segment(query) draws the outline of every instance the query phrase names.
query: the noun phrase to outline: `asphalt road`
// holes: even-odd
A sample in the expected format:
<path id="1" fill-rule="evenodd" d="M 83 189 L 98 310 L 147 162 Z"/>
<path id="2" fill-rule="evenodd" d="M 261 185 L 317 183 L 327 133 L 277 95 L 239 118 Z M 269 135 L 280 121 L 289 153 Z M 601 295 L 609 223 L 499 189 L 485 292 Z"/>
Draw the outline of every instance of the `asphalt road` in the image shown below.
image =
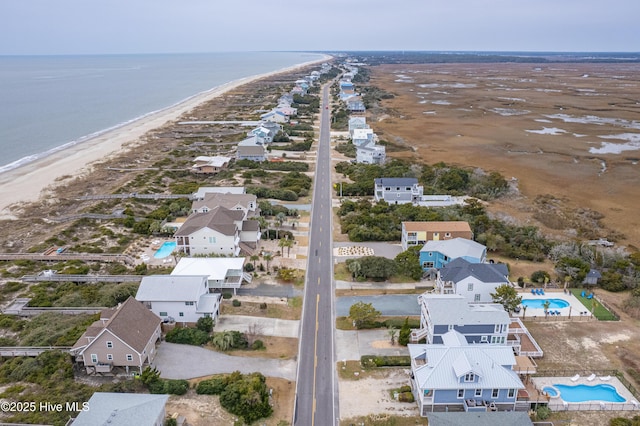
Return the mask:
<path id="1" fill-rule="evenodd" d="M 320 132 L 310 227 L 309 246 L 304 302 L 302 315 L 296 396 L 293 424 L 299 426 L 327 426 L 337 424 L 339 418 L 337 401 L 338 397 L 335 366 L 334 333 L 333 274 L 332 247 L 332 238 L 330 132 L 329 112 L 327 109 L 329 84 L 323 88 Z"/>

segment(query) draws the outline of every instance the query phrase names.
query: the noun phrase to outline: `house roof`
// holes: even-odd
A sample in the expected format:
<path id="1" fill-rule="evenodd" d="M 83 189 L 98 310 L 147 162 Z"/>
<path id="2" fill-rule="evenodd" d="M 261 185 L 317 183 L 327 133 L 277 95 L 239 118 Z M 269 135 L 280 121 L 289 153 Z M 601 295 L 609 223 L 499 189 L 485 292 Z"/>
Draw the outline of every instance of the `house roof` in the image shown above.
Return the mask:
<path id="1" fill-rule="evenodd" d="M 205 213 L 196 213 L 189 216 L 180 228 L 174 235 L 177 236 L 188 236 L 197 231 L 204 228 L 208 228 L 216 231 L 228 236 L 234 235 L 237 228 L 235 222 L 243 220 L 245 213 L 241 210 L 230 210 L 224 207 L 217 206 Z"/>
<path id="2" fill-rule="evenodd" d="M 504 426 L 524 426 L 533 425 L 527 412 L 501 411 L 499 412 L 430 412 L 426 414 L 429 426 L 493 426 L 497 425 Z"/>
<path id="3" fill-rule="evenodd" d="M 508 281 L 508 270 L 505 264 L 497 263 L 498 264 L 482 263 L 471 263 L 466 260 L 461 258 L 457 258 L 440 269 L 440 278 L 444 281 L 458 282 L 470 276 L 471 276 L 484 283 L 503 283 Z"/>
<path id="4" fill-rule="evenodd" d="M 198 258 L 182 257 L 171 273 L 172 276 L 177 275 L 187 276 L 188 275 L 205 276 L 210 280 L 224 280 L 229 270 L 242 270 L 244 265 L 245 257 Z"/>
<path id="5" fill-rule="evenodd" d="M 136 299 L 142 302 L 158 302 L 163 301 L 167 302 L 180 301 L 195 301 L 199 300 L 200 296 L 208 292 L 208 275 L 152 275 L 143 277 L 136 295 Z"/>
<path id="6" fill-rule="evenodd" d="M 237 156 L 264 157 L 266 154 L 266 149 L 263 145 L 255 144 L 253 145 L 238 145 L 237 150 Z"/>
<path id="7" fill-rule="evenodd" d="M 260 223 L 256 220 L 244 220 L 242 224 L 242 231 L 259 231 L 260 229 Z"/>
<path id="8" fill-rule="evenodd" d="M 353 134 L 352 139 L 370 139 L 372 138 L 374 134 L 373 129 L 367 128 L 358 128 L 353 130 Z"/>
<path id="9" fill-rule="evenodd" d="M 209 314 L 213 315 L 216 311 L 221 299 L 222 295 L 219 293 L 214 294 L 212 293 L 208 293 L 200 296 L 198 301 L 196 313 L 201 314 Z"/>
<path id="10" fill-rule="evenodd" d="M 423 359 L 425 363 L 414 368 L 414 375 L 416 382 L 421 389 L 474 389 L 478 388 L 521 389 L 525 387 L 515 372 L 510 369 L 516 363 L 512 348 L 508 346 L 488 345 L 470 345 L 461 339 L 454 336 L 447 336 L 453 333 L 460 335 L 457 331 L 453 330 L 445 334 L 443 338 L 444 344 L 434 344 L 408 345 L 409 352 L 412 359 Z M 472 371 L 478 378 L 479 382 L 461 382 L 459 378 Z"/>
<path id="11" fill-rule="evenodd" d="M 483 259 L 485 252 L 485 246 L 474 241 L 458 237 L 449 240 L 427 241 L 427 242 L 420 251 L 423 252 L 438 252 L 451 258 L 455 259 L 463 257 L 470 257 L 478 259 Z"/>
<path id="12" fill-rule="evenodd" d="M 217 156 L 199 156 L 194 159 L 197 164 L 191 167 L 200 167 L 206 165 L 214 167 L 222 167 L 227 164 L 231 161 L 231 157 Z"/>
<path id="13" fill-rule="evenodd" d="M 231 209 L 239 205 L 248 209 L 251 202 L 256 206 L 257 200 L 256 195 L 252 194 L 206 193 L 204 195 L 204 199 L 196 200 L 192 203 L 192 210 L 199 210 L 204 207 L 207 207 L 212 210 L 215 206 L 221 206 L 228 209 Z"/>
<path id="14" fill-rule="evenodd" d="M 213 192 L 224 193 L 243 194 L 246 192 L 245 187 L 219 186 L 221 187 L 199 187 L 197 191 L 193 194 L 193 199 L 203 199 L 207 193 L 215 193 Z"/>
<path id="15" fill-rule="evenodd" d="M 413 232 L 423 231 L 426 232 L 471 232 L 470 225 L 465 221 L 406 221 L 401 223 L 406 231 Z"/>
<path id="16" fill-rule="evenodd" d="M 153 424 L 165 413 L 165 405 L 169 396 L 165 395 L 140 394 L 126 393 L 115 393 L 95 392 L 91 397 L 88 402 L 90 409 L 86 411 L 81 411 L 73 422 L 73 426 L 89 426 L 104 425 L 115 426 L 148 425 Z"/>
<path id="17" fill-rule="evenodd" d="M 376 185 L 385 186 L 410 186 L 419 184 L 417 178 L 376 178 L 374 182 Z"/>
<path id="18" fill-rule="evenodd" d="M 508 314 L 501 305 L 493 304 L 469 304 L 464 296 L 456 294 L 428 294 L 426 293 L 421 296 L 422 301 L 427 307 L 432 323 L 438 325 L 448 324 L 455 325 L 496 324 L 510 323 Z"/>
<path id="19" fill-rule="evenodd" d="M 126 301 L 117 307 L 111 309 L 113 313 L 108 320 L 101 327 L 100 322 L 93 323 L 74 345 L 74 349 L 78 349 L 89 345 L 87 337 L 96 337 L 106 329 L 139 353 L 141 353 L 157 329 L 158 325 L 161 323 L 161 319 L 133 297 L 129 297 Z"/>

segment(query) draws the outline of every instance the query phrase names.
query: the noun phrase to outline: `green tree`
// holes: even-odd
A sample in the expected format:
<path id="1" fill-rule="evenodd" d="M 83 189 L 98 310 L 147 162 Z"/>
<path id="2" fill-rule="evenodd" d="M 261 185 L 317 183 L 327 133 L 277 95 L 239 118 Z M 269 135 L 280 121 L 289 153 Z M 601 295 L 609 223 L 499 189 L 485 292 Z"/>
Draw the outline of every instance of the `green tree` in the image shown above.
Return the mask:
<path id="1" fill-rule="evenodd" d="M 215 333 L 212 340 L 212 344 L 218 349 L 222 351 L 226 351 L 232 348 L 234 342 L 234 338 L 232 334 L 228 332 L 221 332 L 219 333 Z"/>
<path id="2" fill-rule="evenodd" d="M 419 254 L 421 246 L 410 247 L 409 249 L 398 254 L 394 259 L 398 270 L 403 274 L 408 276 L 415 280 L 419 280 L 422 276 L 423 271 L 420 265 Z"/>
<path id="3" fill-rule="evenodd" d="M 372 303 L 357 302 L 350 307 L 349 313 L 349 317 L 352 321 L 355 327 L 359 329 L 374 322 L 380 317 L 381 313 L 373 307 Z"/>
<path id="4" fill-rule="evenodd" d="M 411 329 L 409 325 L 408 318 L 407 316 L 400 330 L 398 338 L 398 343 L 401 345 L 405 346 L 410 342 L 411 336 Z"/>
<path id="5" fill-rule="evenodd" d="M 504 284 L 499 286 L 495 288 L 495 293 L 489 293 L 495 303 L 498 303 L 504 306 L 504 307 L 507 312 L 511 312 L 522 302 L 522 297 L 518 295 L 514 287 L 508 284 Z"/>
<path id="6" fill-rule="evenodd" d="M 202 317 L 198 319 L 196 323 L 196 327 L 197 329 L 207 333 L 210 333 L 213 329 L 214 322 L 212 317 L 208 316 L 204 317 Z"/>
<path id="7" fill-rule="evenodd" d="M 551 301 L 547 300 L 543 303 L 543 307 L 545 315 L 549 314 L 548 313 L 548 310 L 550 306 L 550 302 Z"/>

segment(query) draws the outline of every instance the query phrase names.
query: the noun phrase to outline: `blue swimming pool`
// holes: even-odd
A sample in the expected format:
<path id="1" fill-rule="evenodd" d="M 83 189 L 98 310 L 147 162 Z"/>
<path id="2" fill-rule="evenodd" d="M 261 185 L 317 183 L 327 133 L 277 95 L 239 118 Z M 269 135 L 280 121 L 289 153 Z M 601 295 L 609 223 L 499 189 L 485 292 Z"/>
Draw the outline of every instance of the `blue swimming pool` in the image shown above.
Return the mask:
<path id="1" fill-rule="evenodd" d="M 555 299 L 552 298 L 548 299 L 523 299 L 520 303 L 528 308 L 536 308 L 543 309 L 546 301 L 550 301 L 549 309 L 559 309 L 569 307 L 571 304 L 567 301 L 562 299 Z"/>
<path id="2" fill-rule="evenodd" d="M 566 402 L 580 402 L 593 401 L 616 402 L 624 402 L 627 400 L 619 394 L 614 386 L 606 384 L 600 384 L 591 386 L 587 385 L 569 385 L 556 384 L 542 388 L 546 392 L 552 397 L 559 396 Z"/>
<path id="3" fill-rule="evenodd" d="M 176 246 L 176 242 L 164 242 L 160 247 L 154 254 L 154 258 L 158 258 L 159 259 L 167 257 L 175 250 Z"/>

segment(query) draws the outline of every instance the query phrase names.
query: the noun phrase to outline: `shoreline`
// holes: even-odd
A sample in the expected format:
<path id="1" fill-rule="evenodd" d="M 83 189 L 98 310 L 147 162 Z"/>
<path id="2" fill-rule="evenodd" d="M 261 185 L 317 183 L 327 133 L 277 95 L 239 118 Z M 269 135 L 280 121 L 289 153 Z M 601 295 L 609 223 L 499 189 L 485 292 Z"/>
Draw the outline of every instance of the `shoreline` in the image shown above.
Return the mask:
<path id="1" fill-rule="evenodd" d="M 141 143 L 140 138 L 150 131 L 158 128 L 192 110 L 198 106 L 241 86 L 268 77 L 306 67 L 313 64 L 325 62 L 331 58 L 328 54 L 321 59 L 310 61 L 265 73 L 234 80 L 191 96 L 178 103 L 150 113 L 111 129 L 106 130 L 73 145 L 52 152 L 48 155 L 7 171 L 0 173 L 0 220 L 18 220 L 11 210 L 19 204 L 37 201 L 47 196 L 47 191 L 63 185 L 65 180 L 90 174 L 94 165 L 123 152 Z"/>

